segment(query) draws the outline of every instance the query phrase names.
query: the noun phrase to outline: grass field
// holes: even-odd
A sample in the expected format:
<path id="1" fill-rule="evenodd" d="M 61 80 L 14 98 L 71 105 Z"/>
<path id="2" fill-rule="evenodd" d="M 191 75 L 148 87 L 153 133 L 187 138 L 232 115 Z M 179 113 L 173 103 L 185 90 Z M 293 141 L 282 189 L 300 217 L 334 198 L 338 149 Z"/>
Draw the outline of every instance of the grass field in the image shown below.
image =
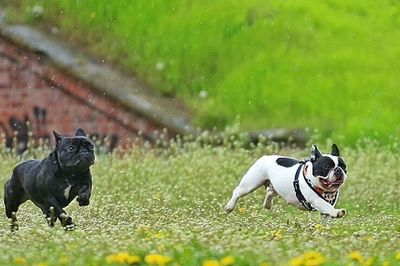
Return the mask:
<path id="1" fill-rule="evenodd" d="M 347 209 L 347 216 L 341 219 L 324 219 L 316 212 L 310 213 L 295 209 L 279 199 L 271 212 L 261 208 L 265 191 L 261 189 L 241 200 L 232 214 L 228 215 L 222 210 L 231 192 L 247 169 L 259 156 L 278 152 L 277 147 L 261 145 L 250 150 L 226 146 L 216 147 L 203 146 L 196 142 L 173 144 L 170 148 L 158 149 L 135 148 L 123 155 L 100 155 L 93 167 L 94 187 L 91 205 L 80 209 L 75 201 L 66 209 L 78 226 L 75 231 L 64 232 L 58 223 L 54 229 L 48 227 L 38 208 L 31 203 L 24 203 L 18 214 L 21 229 L 16 233 L 11 233 L 5 215 L 0 221 L 0 265 L 120 265 L 124 261 L 134 262 L 140 259 L 140 265 L 165 265 L 187 266 L 196 265 L 212 266 L 225 265 L 238 265 L 400 265 L 400 215 L 399 211 L 400 159 L 397 144 L 385 147 L 368 142 L 341 151 L 348 165 L 349 174 L 347 183 L 344 185 L 338 207 Z M 3 150 L 0 154 L 1 184 L 5 182 L 19 159 Z M 310 155 L 308 149 L 296 150 L 283 149 L 280 153 L 302 157 Z M 35 150 L 24 157 L 43 157 L 44 151 Z M 166 257 L 145 257 L 150 254 L 158 254 Z M 324 152 L 331 143 L 319 147 Z M 301 256 L 309 259 L 302 262 Z"/>
<path id="2" fill-rule="evenodd" d="M 17 0 L 8 2 L 8 16 L 10 20 L 38 23 L 49 29 L 57 27 L 61 36 L 95 54 L 135 74 L 162 93 L 179 97 L 196 113 L 196 124 L 205 127 L 222 127 L 238 123 L 242 131 L 278 127 L 319 129 L 325 135 L 344 135 L 346 143 L 353 145 L 360 136 L 373 136 L 387 144 L 390 136 L 399 134 L 397 110 L 400 94 L 398 78 L 400 71 L 398 44 L 400 40 L 400 5 L 395 1 L 356 0 L 352 1 L 331 0 L 317 1 L 304 0 L 284 1 L 242 0 L 198 1 L 178 0 L 100 1 L 52 0 Z M 33 13 L 33 6 L 43 7 L 43 12 Z M 39 13 L 42 19 L 34 18 Z"/>

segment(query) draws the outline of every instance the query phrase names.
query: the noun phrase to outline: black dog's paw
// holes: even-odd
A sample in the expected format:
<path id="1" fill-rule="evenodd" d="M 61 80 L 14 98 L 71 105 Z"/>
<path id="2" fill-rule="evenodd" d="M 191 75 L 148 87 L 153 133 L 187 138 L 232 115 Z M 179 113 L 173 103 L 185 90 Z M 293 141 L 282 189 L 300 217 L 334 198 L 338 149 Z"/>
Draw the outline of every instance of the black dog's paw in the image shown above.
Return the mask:
<path id="1" fill-rule="evenodd" d="M 90 199 L 89 201 L 90 195 L 86 193 L 81 193 L 83 194 L 78 195 L 77 200 L 79 204 L 79 206 L 85 206 L 89 205 Z"/>
<path id="2" fill-rule="evenodd" d="M 65 213 L 62 213 L 59 218 L 62 226 L 67 231 L 75 229 L 75 225 L 72 220 L 72 218 Z"/>
<path id="3" fill-rule="evenodd" d="M 54 207 L 51 206 L 49 209 L 49 210 L 46 216 L 46 220 L 48 224 L 50 227 L 54 227 L 54 223 L 56 222 L 57 218 L 56 214 L 55 213 Z"/>
<path id="4" fill-rule="evenodd" d="M 79 206 L 88 206 L 90 202 L 89 200 L 85 201 L 79 201 L 78 200 Z"/>
<path id="5" fill-rule="evenodd" d="M 15 232 L 19 230 L 19 225 L 16 223 L 12 223 L 10 226 L 10 228 L 11 232 Z"/>
<path id="6" fill-rule="evenodd" d="M 71 231 L 75 229 L 75 225 L 76 224 L 73 223 L 69 224 L 63 227 L 65 231 Z"/>
<path id="7" fill-rule="evenodd" d="M 11 231 L 12 232 L 18 231 L 19 230 L 19 226 L 17 221 L 16 214 L 15 212 L 12 212 L 12 216 L 10 225 Z"/>

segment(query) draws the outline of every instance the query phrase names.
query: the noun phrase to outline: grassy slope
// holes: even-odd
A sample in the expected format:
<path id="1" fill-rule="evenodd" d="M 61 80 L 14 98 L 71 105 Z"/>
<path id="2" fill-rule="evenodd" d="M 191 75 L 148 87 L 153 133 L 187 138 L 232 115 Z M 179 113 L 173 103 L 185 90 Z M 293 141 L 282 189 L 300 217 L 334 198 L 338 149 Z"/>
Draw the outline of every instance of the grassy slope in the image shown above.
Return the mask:
<path id="1" fill-rule="evenodd" d="M 395 255 L 399 250 L 400 220 L 398 205 L 399 169 L 400 157 L 398 151 L 369 144 L 362 148 L 341 150 L 349 166 L 349 178 L 343 189 L 338 207 L 347 208 L 348 214 L 344 219 L 324 220 L 317 213 L 309 213 L 297 210 L 278 199 L 272 211 L 261 209 L 265 191 L 261 189 L 241 200 L 233 213 L 227 216 L 222 210 L 231 192 L 249 166 L 262 154 L 272 153 L 274 148 L 261 146 L 251 151 L 221 147 L 213 148 L 202 148 L 196 144 L 186 144 L 184 149 L 173 148 L 160 151 L 137 148 L 130 154 L 99 157 L 93 169 L 94 177 L 94 192 L 90 206 L 80 209 L 75 201 L 67 209 L 78 225 L 75 231 L 65 232 L 57 225 L 54 229 L 48 228 L 38 208 L 30 203 L 24 204 L 19 212 L 20 230 L 17 234 L 9 234 L 7 220 L 3 217 L 0 221 L 0 265 L 14 265 L 14 258 L 25 258 L 30 266 L 40 262 L 50 265 L 62 265 L 60 259 L 68 265 L 104 265 L 106 256 L 113 253 L 124 251 L 142 256 L 154 252 L 169 255 L 174 259 L 172 265 L 201 265 L 203 260 L 230 255 L 235 257 L 236 265 L 260 265 L 263 261 L 273 265 L 284 265 L 291 259 L 309 250 L 323 253 L 327 265 L 346 265 L 349 261 L 347 254 L 352 251 L 359 251 L 364 257 L 375 258 L 374 265 L 382 265 L 383 261 L 389 261 L 396 266 Z M 0 155 L 1 181 L 2 185 L 18 159 L 3 152 Z M 308 150 L 287 150 L 281 152 L 299 157 L 308 156 Z"/>
<path id="2" fill-rule="evenodd" d="M 346 142 L 353 143 L 361 135 L 373 135 L 387 143 L 387 136 L 399 133 L 397 110 L 400 94 L 398 79 L 400 72 L 398 43 L 400 38 L 400 20 L 399 3 L 387 0 L 382 1 L 368 0 L 342 1 L 337 0 L 313 1 L 303 0 L 289 1 L 235 0 L 211 1 L 191 1 L 185 0 L 105 1 L 38 0 L 39 5 L 44 7 L 44 19 L 59 26 L 64 34 L 89 46 L 91 50 L 100 55 L 116 61 L 124 67 L 133 71 L 158 90 L 181 97 L 196 110 L 199 124 L 205 126 L 222 126 L 239 121 L 242 129 L 256 129 L 274 127 L 302 127 L 317 128 L 324 132 L 335 131 L 336 135 L 345 135 Z M 17 0 L 22 5 L 18 11 L 10 12 L 12 18 L 32 18 L 32 4 L 37 1 Z M 208 92 L 208 99 L 202 100 L 197 96 L 202 89 Z M 157 70 L 158 63 L 164 64 L 164 70 Z"/>

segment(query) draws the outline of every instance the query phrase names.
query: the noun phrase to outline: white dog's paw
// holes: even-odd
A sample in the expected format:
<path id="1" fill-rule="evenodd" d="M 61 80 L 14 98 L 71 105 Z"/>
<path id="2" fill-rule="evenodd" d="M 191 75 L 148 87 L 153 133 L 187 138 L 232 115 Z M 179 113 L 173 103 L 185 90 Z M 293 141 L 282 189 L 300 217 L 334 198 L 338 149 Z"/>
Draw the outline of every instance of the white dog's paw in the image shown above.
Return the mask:
<path id="1" fill-rule="evenodd" d="M 336 218 L 342 218 L 344 215 L 345 217 L 346 211 L 345 209 L 338 209 L 336 215 L 331 217 Z"/>
<path id="2" fill-rule="evenodd" d="M 229 203 L 227 206 L 226 204 L 225 210 L 228 214 L 232 212 L 234 208 L 234 206 L 230 206 Z"/>
<path id="3" fill-rule="evenodd" d="M 266 197 L 264 201 L 263 205 L 265 209 L 271 210 L 273 205 L 273 200 L 276 195 L 275 193 L 269 193 L 271 192 L 267 193 Z"/>
<path id="4" fill-rule="evenodd" d="M 271 210 L 272 208 L 272 202 L 270 201 L 265 203 L 263 204 L 265 205 L 263 205 L 265 209 Z"/>

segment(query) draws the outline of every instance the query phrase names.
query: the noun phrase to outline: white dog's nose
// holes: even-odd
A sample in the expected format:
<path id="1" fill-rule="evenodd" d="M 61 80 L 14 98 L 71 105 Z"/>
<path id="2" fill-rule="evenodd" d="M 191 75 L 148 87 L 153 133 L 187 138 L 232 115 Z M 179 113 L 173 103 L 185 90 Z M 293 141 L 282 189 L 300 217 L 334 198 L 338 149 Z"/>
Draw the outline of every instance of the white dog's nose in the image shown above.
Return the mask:
<path id="1" fill-rule="evenodd" d="M 334 170 L 334 175 L 338 178 L 343 178 L 344 176 L 343 170 L 339 167 L 336 167 Z"/>

